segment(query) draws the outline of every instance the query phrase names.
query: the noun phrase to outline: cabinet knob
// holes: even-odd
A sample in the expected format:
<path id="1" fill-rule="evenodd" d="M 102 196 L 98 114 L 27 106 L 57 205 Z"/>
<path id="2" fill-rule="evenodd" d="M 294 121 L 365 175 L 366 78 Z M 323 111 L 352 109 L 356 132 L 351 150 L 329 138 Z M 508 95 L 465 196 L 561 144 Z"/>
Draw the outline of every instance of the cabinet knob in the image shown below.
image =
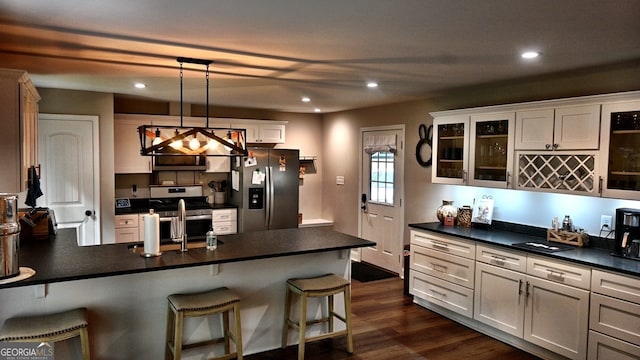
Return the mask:
<path id="1" fill-rule="evenodd" d="M 553 144 L 553 148 L 554 150 L 558 149 L 559 145 L 560 144 Z"/>
<path id="2" fill-rule="evenodd" d="M 91 210 L 86 210 L 85 213 L 86 216 L 91 216 L 93 215 L 93 211 Z"/>
<path id="3" fill-rule="evenodd" d="M 545 148 L 548 150 L 552 149 L 551 148 L 551 144 L 545 144 Z"/>

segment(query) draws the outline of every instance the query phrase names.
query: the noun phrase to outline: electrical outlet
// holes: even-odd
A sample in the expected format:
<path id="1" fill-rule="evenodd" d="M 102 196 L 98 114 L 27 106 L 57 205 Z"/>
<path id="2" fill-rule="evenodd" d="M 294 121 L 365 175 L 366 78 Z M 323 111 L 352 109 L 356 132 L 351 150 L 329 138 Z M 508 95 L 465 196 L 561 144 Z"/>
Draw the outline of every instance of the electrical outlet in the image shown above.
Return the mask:
<path id="1" fill-rule="evenodd" d="M 609 230 L 613 230 L 612 227 L 612 216 L 606 215 L 601 215 L 600 228 L 601 230 L 605 229 Z"/>

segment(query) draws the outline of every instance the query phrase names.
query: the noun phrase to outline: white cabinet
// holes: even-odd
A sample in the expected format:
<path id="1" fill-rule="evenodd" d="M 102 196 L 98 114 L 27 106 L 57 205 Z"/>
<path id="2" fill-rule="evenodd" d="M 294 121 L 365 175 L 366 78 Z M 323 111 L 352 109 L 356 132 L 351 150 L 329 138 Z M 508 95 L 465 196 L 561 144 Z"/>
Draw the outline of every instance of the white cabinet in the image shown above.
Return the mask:
<path id="1" fill-rule="evenodd" d="M 4 69 L 0 69 L 0 133 L 4 136 L 0 146 L 0 188 L 4 192 L 21 192 L 27 189 L 27 173 L 29 166 L 38 166 L 38 103 L 40 96 L 28 76 L 24 71 Z"/>
<path id="2" fill-rule="evenodd" d="M 473 293 L 475 277 L 475 246 L 473 242 L 442 235 L 428 234 L 412 230 L 411 234 L 409 286 L 411 294 L 419 298 L 468 317 L 473 317 Z"/>
<path id="3" fill-rule="evenodd" d="M 517 337 L 523 338 L 525 302 L 524 288 L 526 284 L 526 256 L 520 253 L 503 250 L 483 245 L 476 245 L 476 283 L 474 302 L 474 319 Z"/>
<path id="4" fill-rule="evenodd" d="M 140 224 L 140 218 L 139 214 L 128 214 L 124 215 L 115 215 L 115 243 L 121 243 L 138 242 L 142 238 L 140 232 L 143 226 L 139 226 Z"/>
<path id="5" fill-rule="evenodd" d="M 133 119 L 118 115 L 114 119 L 114 171 L 116 174 L 139 173 L 151 173 L 152 169 L 151 164 L 152 157 L 148 156 L 142 156 L 140 153 L 141 148 L 138 130 L 138 127 L 142 125 L 150 125 L 144 119 Z"/>
<path id="6" fill-rule="evenodd" d="M 598 149 L 599 143 L 600 111 L 600 105 L 595 104 L 591 105 L 582 105 L 522 111 L 516 112 L 516 126 L 515 149 L 520 150 L 581 150 Z"/>
<path id="7" fill-rule="evenodd" d="M 527 275 L 526 294 L 527 300 L 525 316 L 524 339 L 530 342 L 571 359 L 585 359 L 587 350 L 589 301 L 589 291 L 534 277 Z"/>
<path id="8" fill-rule="evenodd" d="M 212 211 L 212 221 L 214 232 L 218 235 L 233 234 L 237 233 L 237 209 L 216 209 Z"/>
<path id="9" fill-rule="evenodd" d="M 606 103 L 602 106 L 601 149 L 602 184 L 602 195 L 608 197 L 640 200 L 640 100 L 614 103 Z"/>
<path id="10" fill-rule="evenodd" d="M 512 184 L 514 153 L 515 112 L 506 112 L 504 113 L 495 113 L 471 115 L 470 119 L 469 174 L 469 184 L 476 186 L 511 188 Z"/>
<path id="11" fill-rule="evenodd" d="M 246 129 L 247 143 L 258 143 L 281 144 L 285 143 L 285 123 L 274 121 L 246 121 L 240 120 L 236 121 L 232 120 L 232 124 L 234 128 L 242 128 Z"/>
<path id="12" fill-rule="evenodd" d="M 640 359 L 640 278 L 620 275 L 598 270 L 592 270 L 592 289 L 590 311 L 589 360 L 620 359 Z"/>
<path id="13" fill-rule="evenodd" d="M 443 116 L 434 118 L 433 123 L 433 157 L 432 182 L 437 183 L 460 185 L 467 184 L 468 169 L 469 163 L 468 149 L 469 143 L 469 117 L 465 115 L 456 115 L 454 116 Z"/>
<path id="14" fill-rule="evenodd" d="M 583 267 L 522 254 L 482 245 L 477 245 L 476 283 L 474 305 L 474 319 L 507 333 L 571 359 L 585 359 L 587 349 L 590 269 Z"/>

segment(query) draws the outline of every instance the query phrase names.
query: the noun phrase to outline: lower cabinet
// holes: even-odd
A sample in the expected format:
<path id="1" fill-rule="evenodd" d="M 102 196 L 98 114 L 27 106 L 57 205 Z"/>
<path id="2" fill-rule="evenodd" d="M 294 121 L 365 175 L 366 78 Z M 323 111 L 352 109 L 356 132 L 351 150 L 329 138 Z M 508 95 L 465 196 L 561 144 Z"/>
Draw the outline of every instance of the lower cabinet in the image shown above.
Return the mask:
<path id="1" fill-rule="evenodd" d="M 506 342 L 524 349 L 544 358 L 584 360 L 587 356 L 589 334 L 589 314 L 591 282 L 591 268 L 572 263 L 501 247 L 487 245 L 452 236 L 411 230 L 409 286 L 415 302 Z M 634 308 L 634 326 L 639 326 L 640 311 Z M 598 351 L 611 354 L 603 349 L 608 345 L 602 345 Z M 618 359 L 615 357 L 594 357 L 601 359 Z M 637 346 L 633 343 L 624 343 L 628 345 Z"/>
<path id="2" fill-rule="evenodd" d="M 589 326 L 589 340 L 588 359 L 592 360 L 627 359 L 640 359 L 640 279 L 638 278 L 620 275 L 598 270 L 592 270 L 592 287 Z"/>
<path id="3" fill-rule="evenodd" d="M 212 211 L 212 221 L 214 232 L 218 235 L 234 234 L 237 233 L 237 209 L 233 208 L 234 209 L 217 209 Z"/>
<path id="4" fill-rule="evenodd" d="M 589 302 L 589 291 L 533 277 L 527 276 L 526 292 L 527 296 L 524 330 L 524 339 L 530 342 L 571 359 L 585 359 L 587 350 Z"/>
<path id="5" fill-rule="evenodd" d="M 119 243 L 138 242 L 140 239 L 139 222 L 139 214 L 128 214 L 124 215 L 115 215 L 115 242 Z"/>
<path id="6" fill-rule="evenodd" d="M 412 231 L 411 235 L 409 284 L 410 292 L 414 296 L 470 318 L 473 316 L 473 309 L 475 261 L 475 243 L 468 241 L 448 236 L 435 235 Z"/>
<path id="7" fill-rule="evenodd" d="M 589 302 L 589 291 L 561 283 L 565 273 L 583 273 L 582 268 L 546 260 L 530 258 L 523 254 L 512 253 L 483 246 L 478 246 L 478 259 L 486 260 L 488 256 L 480 257 L 480 252 L 496 254 L 492 264 L 480 262 L 476 263 L 476 286 L 474 302 L 474 318 L 480 322 L 571 359 L 582 359 L 586 358 Z M 504 268 L 506 266 L 521 268 L 526 261 L 527 273 L 546 273 L 551 280 L 542 279 L 538 277 Z M 584 286 L 589 286 L 589 278 L 584 278 Z M 501 259 L 512 259 L 511 263 Z M 547 271 L 543 272 L 541 267 L 546 267 Z"/>

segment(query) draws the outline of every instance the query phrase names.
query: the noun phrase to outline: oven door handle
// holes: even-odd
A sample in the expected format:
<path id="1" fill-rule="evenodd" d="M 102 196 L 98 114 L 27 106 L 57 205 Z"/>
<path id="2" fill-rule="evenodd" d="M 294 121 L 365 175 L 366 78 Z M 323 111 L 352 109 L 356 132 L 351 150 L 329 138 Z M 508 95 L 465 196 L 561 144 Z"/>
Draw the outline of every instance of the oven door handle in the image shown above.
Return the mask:
<path id="1" fill-rule="evenodd" d="M 169 222 L 171 221 L 173 217 L 160 217 L 159 220 L 159 222 Z"/>
<path id="2" fill-rule="evenodd" d="M 186 216 L 186 221 L 197 220 L 210 220 L 212 219 L 212 215 L 210 214 L 208 215 L 198 215 Z"/>

